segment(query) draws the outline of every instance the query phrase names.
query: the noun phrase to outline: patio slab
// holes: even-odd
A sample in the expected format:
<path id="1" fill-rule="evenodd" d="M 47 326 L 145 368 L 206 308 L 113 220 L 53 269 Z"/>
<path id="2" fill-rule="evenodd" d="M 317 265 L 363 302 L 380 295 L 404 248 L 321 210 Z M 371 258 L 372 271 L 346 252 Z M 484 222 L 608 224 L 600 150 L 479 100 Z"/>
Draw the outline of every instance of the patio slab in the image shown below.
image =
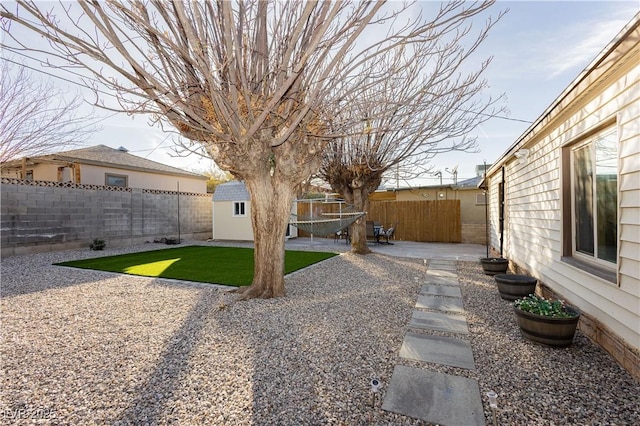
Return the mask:
<path id="1" fill-rule="evenodd" d="M 427 309 L 458 313 L 464 313 L 463 304 L 461 298 L 445 297 L 441 297 L 430 295 L 419 295 L 415 307 L 421 309 Z"/>
<path id="2" fill-rule="evenodd" d="M 404 358 L 433 363 L 463 368 L 471 370 L 475 370 L 475 365 L 472 351 L 470 343 L 466 340 L 449 337 L 420 334 L 408 332 L 405 336 L 399 355 Z"/>
<path id="3" fill-rule="evenodd" d="M 411 327 L 421 329 L 443 331 L 447 332 L 467 334 L 469 333 L 466 320 L 464 316 L 446 313 L 432 312 L 414 311 L 408 326 Z"/>
<path id="4" fill-rule="evenodd" d="M 444 296 L 461 298 L 462 296 L 461 291 L 459 285 L 454 286 L 450 285 L 427 284 L 422 286 L 420 291 L 420 295 L 425 295 Z"/>
<path id="5" fill-rule="evenodd" d="M 382 405 L 382 409 L 420 419 L 430 423 L 444 425 L 461 426 L 485 425 L 482 402 L 478 385 L 475 380 L 426 370 L 398 365 L 395 368 Z"/>

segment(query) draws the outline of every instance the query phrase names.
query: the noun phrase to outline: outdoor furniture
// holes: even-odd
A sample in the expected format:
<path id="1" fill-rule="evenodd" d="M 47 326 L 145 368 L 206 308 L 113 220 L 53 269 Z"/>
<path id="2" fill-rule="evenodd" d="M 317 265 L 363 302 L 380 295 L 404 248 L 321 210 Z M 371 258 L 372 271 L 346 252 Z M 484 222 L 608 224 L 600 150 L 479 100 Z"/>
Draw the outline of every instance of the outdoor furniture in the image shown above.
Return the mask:
<path id="1" fill-rule="evenodd" d="M 374 221 L 373 223 L 374 225 L 374 234 L 376 242 L 378 245 L 380 242 L 380 238 L 384 233 L 384 229 L 381 223 L 379 222 Z"/>
<path id="2" fill-rule="evenodd" d="M 390 241 L 391 238 L 393 238 L 395 231 L 395 226 L 391 226 L 391 227 L 381 233 L 378 237 L 378 243 L 382 244 L 386 244 L 393 245 Z M 385 241 L 380 241 L 381 237 L 385 239 Z"/>
<path id="3" fill-rule="evenodd" d="M 336 242 L 341 239 L 344 238 L 347 245 L 350 241 L 349 233 L 348 231 L 348 227 L 342 229 L 337 231 L 335 234 L 334 242 Z"/>

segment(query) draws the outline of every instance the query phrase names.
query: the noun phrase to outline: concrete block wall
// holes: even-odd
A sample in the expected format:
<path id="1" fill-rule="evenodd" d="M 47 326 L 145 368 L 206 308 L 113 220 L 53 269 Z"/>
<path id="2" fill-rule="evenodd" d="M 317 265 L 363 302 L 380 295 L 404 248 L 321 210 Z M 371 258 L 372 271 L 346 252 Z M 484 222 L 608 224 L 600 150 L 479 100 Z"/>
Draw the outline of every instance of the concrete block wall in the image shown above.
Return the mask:
<path id="1" fill-rule="evenodd" d="M 461 232 L 462 236 L 461 243 L 486 244 L 486 228 L 484 224 L 462 223 L 461 226 Z"/>
<path id="2" fill-rule="evenodd" d="M 163 237 L 178 238 L 178 206 L 179 202 L 180 235 L 182 239 L 205 239 L 210 237 L 212 232 L 212 204 L 210 195 L 145 190 L 132 188 L 118 189 L 93 185 L 59 184 L 55 182 L 24 181 L 3 179 L 0 191 L 0 246 L 2 256 L 88 246 L 93 239 L 103 239 L 112 247 L 147 241 Z"/>

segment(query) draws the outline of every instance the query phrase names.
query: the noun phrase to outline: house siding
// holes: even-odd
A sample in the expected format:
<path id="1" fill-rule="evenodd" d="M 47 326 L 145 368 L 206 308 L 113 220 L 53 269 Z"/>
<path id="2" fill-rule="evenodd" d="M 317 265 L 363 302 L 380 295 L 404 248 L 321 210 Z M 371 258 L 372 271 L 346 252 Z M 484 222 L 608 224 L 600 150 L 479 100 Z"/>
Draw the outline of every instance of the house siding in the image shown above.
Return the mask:
<path id="1" fill-rule="evenodd" d="M 200 178 L 190 178 L 186 176 L 170 175 L 159 173 L 137 171 L 124 169 L 120 169 L 115 167 L 106 167 L 91 165 L 81 165 L 81 183 L 93 185 L 105 185 L 105 174 L 123 175 L 128 177 L 128 187 L 133 188 L 141 188 L 153 190 L 176 191 L 178 187 L 181 192 L 200 193 L 206 193 L 206 179 Z"/>
<path id="2" fill-rule="evenodd" d="M 498 216 L 499 208 L 498 189 L 504 167 L 505 185 L 505 225 L 503 255 L 511 260 L 513 269 L 538 277 L 545 293 L 566 299 L 582 311 L 581 330 L 602 346 L 636 377 L 640 378 L 638 365 L 640 350 L 640 65 L 632 59 L 613 66 L 613 72 L 606 69 L 615 61 L 601 61 L 593 71 L 596 78 L 583 80 L 570 92 L 502 157 L 490 171 L 486 184 L 489 188 L 490 212 L 490 243 L 495 254 L 499 249 L 500 241 Z M 563 258 L 567 253 L 564 235 L 570 235 L 571 220 L 564 218 L 568 210 L 566 191 L 570 174 L 565 161 L 570 146 L 609 126 L 616 126 L 618 141 L 618 258 L 615 283 L 595 275 Z M 529 150 L 529 156 L 523 164 L 512 155 L 522 148 Z M 638 29 L 636 25 L 634 50 L 638 52 Z M 615 58 L 629 58 L 624 53 L 616 53 Z"/>

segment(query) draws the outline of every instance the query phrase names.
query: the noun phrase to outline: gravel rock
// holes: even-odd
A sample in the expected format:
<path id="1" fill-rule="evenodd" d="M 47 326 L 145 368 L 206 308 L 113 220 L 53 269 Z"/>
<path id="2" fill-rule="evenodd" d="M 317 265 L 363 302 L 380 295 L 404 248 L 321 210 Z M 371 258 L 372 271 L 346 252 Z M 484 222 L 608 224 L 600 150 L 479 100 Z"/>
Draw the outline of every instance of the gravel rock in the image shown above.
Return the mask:
<path id="1" fill-rule="evenodd" d="M 0 419 L 3 424 L 91 424 L 330 425 L 424 425 L 422 421 L 380 410 L 386 386 L 397 363 L 413 364 L 397 356 L 426 271 L 422 259 L 395 258 L 378 253 L 364 256 L 345 253 L 286 277 L 286 298 L 235 302 L 235 296 L 220 288 L 53 266 L 53 262 L 159 248 L 152 244 L 120 249 L 110 249 L 100 253 L 78 250 L 3 258 L 1 268 Z M 458 263 L 477 371 L 454 369 L 456 374 L 477 379 L 485 402 L 487 423 L 493 423 L 485 395 L 491 389 L 499 394 L 498 424 L 640 424 L 640 386 L 605 353 L 579 333 L 571 347 L 559 350 L 535 345 L 520 338 L 508 303 L 500 299 L 492 279 L 484 275 L 478 263 Z M 369 382 L 375 376 L 384 384 L 374 399 Z M 423 363 L 421 367 L 436 370 L 444 367 Z"/>

